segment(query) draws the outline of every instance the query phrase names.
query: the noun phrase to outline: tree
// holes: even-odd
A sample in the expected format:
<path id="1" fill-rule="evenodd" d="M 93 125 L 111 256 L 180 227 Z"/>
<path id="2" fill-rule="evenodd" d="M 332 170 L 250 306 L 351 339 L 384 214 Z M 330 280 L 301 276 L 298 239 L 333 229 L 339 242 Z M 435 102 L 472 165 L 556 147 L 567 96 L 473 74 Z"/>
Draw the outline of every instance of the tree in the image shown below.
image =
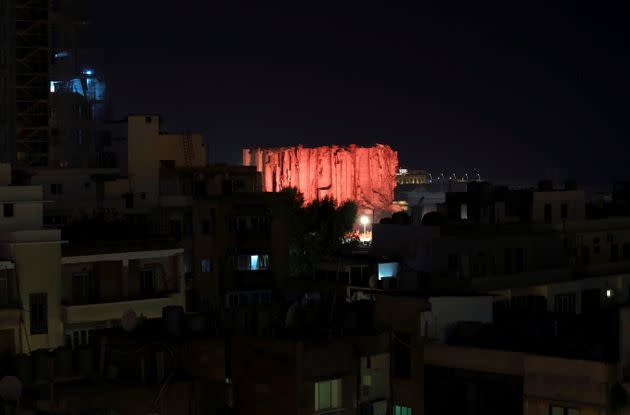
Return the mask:
<path id="1" fill-rule="evenodd" d="M 313 201 L 309 205 L 304 205 L 304 199 L 300 192 L 293 188 L 282 190 L 289 195 L 289 211 L 287 215 L 287 220 L 289 225 L 290 265 L 290 272 L 293 276 L 311 272 L 314 264 L 321 260 L 333 257 L 339 254 L 345 242 L 344 237 L 352 230 L 357 214 L 357 205 L 351 201 L 347 201 L 338 206 L 332 198 L 328 197 Z"/>

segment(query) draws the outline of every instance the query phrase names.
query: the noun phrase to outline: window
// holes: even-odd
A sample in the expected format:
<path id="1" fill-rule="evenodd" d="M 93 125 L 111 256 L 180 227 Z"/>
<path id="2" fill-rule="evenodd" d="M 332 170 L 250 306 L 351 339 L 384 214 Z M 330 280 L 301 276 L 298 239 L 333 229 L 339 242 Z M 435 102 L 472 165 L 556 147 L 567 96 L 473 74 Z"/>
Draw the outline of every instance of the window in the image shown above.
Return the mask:
<path id="1" fill-rule="evenodd" d="M 622 255 L 624 260 L 626 260 L 630 259 L 630 243 L 624 243 L 622 246 Z"/>
<path id="2" fill-rule="evenodd" d="M 265 255 L 239 255 L 234 257 L 234 268 L 239 271 L 254 271 L 269 270 L 269 255 L 263 254 Z"/>
<path id="3" fill-rule="evenodd" d="M 96 287 L 95 281 L 91 273 L 77 273 L 72 275 L 73 304 L 83 304 L 88 303 L 94 301 L 95 297 Z"/>
<path id="4" fill-rule="evenodd" d="M 31 334 L 44 334 L 48 332 L 47 317 L 47 293 L 37 293 L 35 294 L 30 294 L 29 299 L 30 323 L 30 330 Z"/>
<path id="5" fill-rule="evenodd" d="M 547 223 L 551 223 L 552 221 L 552 208 L 551 204 L 545 204 L 544 207 L 544 221 Z"/>
<path id="6" fill-rule="evenodd" d="M 315 411 L 322 411 L 341 408 L 341 379 L 334 379 L 315 383 Z"/>
<path id="7" fill-rule="evenodd" d="M 211 263 L 209 258 L 204 258 L 206 259 L 202 259 L 201 264 L 201 272 L 211 272 Z"/>
<path id="8" fill-rule="evenodd" d="M 203 220 L 202 223 L 202 233 L 207 235 L 208 234 L 210 233 L 210 221 L 208 220 Z"/>
<path id="9" fill-rule="evenodd" d="M 569 294 L 559 294 L 555 296 L 554 311 L 558 313 L 576 313 L 576 296 L 573 292 Z"/>
<path id="10" fill-rule="evenodd" d="M 160 160 L 160 167 L 165 168 L 175 168 L 175 160 Z"/>
<path id="11" fill-rule="evenodd" d="M 410 407 L 401 406 L 397 405 L 394 405 L 394 409 L 393 414 L 396 415 L 412 415 L 412 411 Z"/>
<path id="12" fill-rule="evenodd" d="M 145 119 L 145 123 L 151 123 L 152 121 L 152 117 L 150 116 L 146 116 Z"/>
<path id="13" fill-rule="evenodd" d="M 63 193 L 63 188 L 62 184 L 51 184 L 51 194 L 56 195 L 64 194 Z"/>
<path id="14" fill-rule="evenodd" d="M 549 413 L 549 415 L 581 415 L 581 411 L 579 409 L 562 407 L 560 406 L 550 406 Z"/>
<path id="15" fill-rule="evenodd" d="M 568 206 L 566 203 L 562 203 L 561 206 L 561 219 L 566 220 L 568 217 Z"/>
<path id="16" fill-rule="evenodd" d="M 91 182 L 85 182 L 84 184 L 84 188 L 87 190 L 91 188 Z"/>
<path id="17" fill-rule="evenodd" d="M 469 219 L 468 218 L 467 213 L 467 204 L 461 204 L 460 209 L 460 219 L 465 220 Z"/>
<path id="18" fill-rule="evenodd" d="M 7 203 L 3 204 L 3 211 L 4 217 L 13 217 L 14 215 L 14 204 L 12 203 Z"/>
<path id="19" fill-rule="evenodd" d="M 593 253 L 595 254 L 599 254 L 600 252 L 600 239 L 599 237 L 595 237 L 593 240 Z"/>
<path id="20" fill-rule="evenodd" d="M 154 274 L 152 269 L 145 269 L 140 272 L 140 288 L 142 294 L 152 294 L 155 288 L 154 285 Z"/>
<path id="21" fill-rule="evenodd" d="M 93 330 L 89 329 L 80 329 L 78 330 L 67 331 L 65 335 L 66 341 L 66 346 L 74 349 L 80 346 L 88 345 L 88 344 L 92 343 L 93 337 Z"/>

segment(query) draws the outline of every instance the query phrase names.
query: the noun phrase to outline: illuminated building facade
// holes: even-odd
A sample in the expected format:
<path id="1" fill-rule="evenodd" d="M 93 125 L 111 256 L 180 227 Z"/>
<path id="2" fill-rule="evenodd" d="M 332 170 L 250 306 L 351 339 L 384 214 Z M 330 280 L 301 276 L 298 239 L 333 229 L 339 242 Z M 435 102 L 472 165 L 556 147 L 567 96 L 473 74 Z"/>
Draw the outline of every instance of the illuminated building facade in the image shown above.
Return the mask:
<path id="1" fill-rule="evenodd" d="M 360 209 L 373 212 L 388 211 L 392 209 L 398 164 L 398 154 L 388 146 L 379 144 L 371 147 L 352 145 L 345 147 L 336 145 L 308 148 L 302 146 L 278 148 L 262 148 L 244 149 L 243 154 L 243 164 L 247 166 L 255 166 L 263 177 L 263 190 L 272 192 L 291 187 L 297 188 L 303 195 L 306 203 L 326 197 L 332 197 L 338 204 L 348 200 L 355 201 Z"/>
<path id="2" fill-rule="evenodd" d="M 91 26 L 89 22 L 89 2 L 72 0 L 55 2 L 51 7 L 50 17 L 51 23 L 51 61 L 49 89 L 50 99 L 50 122 L 51 132 L 49 154 L 51 167 L 67 168 L 106 167 L 102 165 L 98 156 L 104 134 L 103 123 L 105 116 L 106 90 L 103 78 L 103 70 L 98 58 L 91 47 Z"/>

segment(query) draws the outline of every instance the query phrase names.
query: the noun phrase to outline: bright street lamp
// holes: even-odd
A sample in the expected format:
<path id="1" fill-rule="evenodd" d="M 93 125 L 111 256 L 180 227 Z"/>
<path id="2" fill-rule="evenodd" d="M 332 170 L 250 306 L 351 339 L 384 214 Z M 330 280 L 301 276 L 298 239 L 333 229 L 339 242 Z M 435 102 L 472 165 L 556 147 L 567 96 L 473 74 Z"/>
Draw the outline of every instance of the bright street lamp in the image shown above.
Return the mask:
<path id="1" fill-rule="evenodd" d="M 367 232 L 366 229 L 367 226 L 370 222 L 370 220 L 368 216 L 364 215 L 360 217 L 360 222 L 363 226 L 363 232 L 364 234 Z"/>

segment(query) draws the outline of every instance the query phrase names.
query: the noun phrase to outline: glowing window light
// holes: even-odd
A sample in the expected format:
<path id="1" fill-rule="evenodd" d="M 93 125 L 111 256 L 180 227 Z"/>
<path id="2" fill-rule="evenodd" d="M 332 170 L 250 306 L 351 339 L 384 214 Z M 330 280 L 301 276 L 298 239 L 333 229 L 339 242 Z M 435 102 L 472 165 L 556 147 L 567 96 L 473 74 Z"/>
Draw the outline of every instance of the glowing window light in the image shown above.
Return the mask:
<path id="1" fill-rule="evenodd" d="M 91 69 L 85 69 L 81 72 L 85 75 L 93 75 L 94 73 L 95 72 Z"/>
<path id="2" fill-rule="evenodd" d="M 397 262 L 392 262 L 388 263 L 378 263 L 378 277 L 379 279 L 396 277 L 398 273 L 399 263 Z"/>
<path id="3" fill-rule="evenodd" d="M 55 58 L 59 58 L 68 57 L 70 55 L 69 51 L 58 51 L 60 52 L 56 52 L 54 55 Z"/>
<path id="4" fill-rule="evenodd" d="M 259 256 L 257 255 L 251 255 L 250 258 L 250 268 L 251 270 L 255 270 L 259 269 Z"/>

